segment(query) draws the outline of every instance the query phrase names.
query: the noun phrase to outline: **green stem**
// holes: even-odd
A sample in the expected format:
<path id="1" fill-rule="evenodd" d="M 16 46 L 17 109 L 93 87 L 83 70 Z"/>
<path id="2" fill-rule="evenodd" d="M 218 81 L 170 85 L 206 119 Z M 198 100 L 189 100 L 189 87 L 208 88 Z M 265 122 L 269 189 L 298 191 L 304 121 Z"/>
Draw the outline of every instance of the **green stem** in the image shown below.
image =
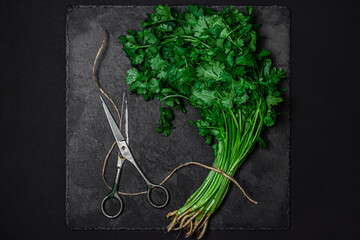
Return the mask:
<path id="1" fill-rule="evenodd" d="M 173 39 L 179 38 L 180 37 L 187 41 L 196 42 L 200 43 L 206 47 L 208 48 L 212 48 L 211 47 L 203 42 L 199 39 L 195 37 L 188 35 L 169 35 L 171 36 L 167 36 L 163 38 L 169 38 L 171 37 Z"/>
<path id="2" fill-rule="evenodd" d="M 190 24 L 189 22 L 179 19 L 169 19 L 165 20 L 161 20 L 156 22 L 154 22 L 145 27 L 150 27 L 156 24 L 167 22 L 175 21 L 185 23 Z"/>

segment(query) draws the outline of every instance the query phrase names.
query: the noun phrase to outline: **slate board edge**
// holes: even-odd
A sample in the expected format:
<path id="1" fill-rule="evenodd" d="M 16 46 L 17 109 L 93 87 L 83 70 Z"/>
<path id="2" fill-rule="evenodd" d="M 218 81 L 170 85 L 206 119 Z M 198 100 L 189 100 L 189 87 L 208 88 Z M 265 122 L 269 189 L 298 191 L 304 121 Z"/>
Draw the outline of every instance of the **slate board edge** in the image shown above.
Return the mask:
<path id="1" fill-rule="evenodd" d="M 289 121 L 289 125 L 287 128 L 287 139 L 288 137 L 287 146 L 287 156 L 289 161 L 288 164 L 288 188 L 287 192 L 288 206 L 287 212 L 288 220 L 287 218 L 288 223 L 288 227 L 283 230 L 289 230 L 291 226 L 291 102 L 291 87 L 292 83 L 291 80 L 292 58 L 292 50 L 291 52 L 292 46 L 291 48 L 292 42 L 292 12 L 290 8 L 289 7 L 285 7 L 289 13 L 289 30 L 288 28 L 289 34 L 289 72 L 287 77 L 286 78 L 289 82 L 289 93 L 288 98 L 289 104 L 288 109 L 289 107 L 289 114 L 287 118 L 288 123 Z"/>
<path id="2" fill-rule="evenodd" d="M 65 213 L 66 222 L 66 226 L 70 228 L 70 230 L 74 228 L 71 226 L 68 218 L 69 214 L 69 201 L 68 194 L 69 196 L 68 185 L 69 178 L 68 163 L 68 153 L 69 149 L 68 144 L 68 118 L 69 114 L 67 106 L 68 104 L 69 81 L 69 69 L 68 60 L 69 50 L 68 27 L 68 23 L 69 19 L 68 19 L 70 11 L 70 7 L 67 7 L 66 11 L 65 32 L 66 56 L 65 54 L 66 67 L 65 65 L 66 71 L 66 96 L 65 100 L 66 112 L 66 125 L 66 140 L 66 164 L 65 168 L 66 174 L 66 192 L 65 190 L 66 198 L 65 204 L 66 210 L 66 215 Z"/>
<path id="3" fill-rule="evenodd" d="M 287 169 L 288 175 L 288 189 L 287 193 L 288 205 L 287 211 L 288 223 L 287 227 L 258 228 L 254 229 L 254 228 L 239 227 L 235 228 L 233 227 L 213 228 L 209 227 L 208 229 L 213 231 L 216 230 L 244 230 L 248 231 L 267 230 L 265 231 L 272 230 L 276 231 L 279 230 L 289 230 L 291 225 L 291 198 L 290 200 L 291 192 L 290 185 L 291 177 L 291 136 L 290 138 L 291 130 L 291 70 L 292 62 L 291 39 L 292 33 L 291 22 L 292 15 L 291 10 L 289 7 L 281 5 L 248 5 L 252 7 L 281 8 L 285 8 L 289 13 L 289 50 L 289 71 L 286 78 L 289 82 L 289 86 L 290 86 L 288 98 L 289 102 L 289 111 L 288 120 L 290 124 L 287 128 L 287 132 L 288 144 L 287 144 L 289 164 Z M 65 35 L 66 41 L 66 54 L 65 58 L 66 64 L 65 68 L 66 70 L 66 99 L 65 103 L 67 107 L 69 87 L 68 60 L 69 46 L 68 30 L 68 18 L 73 9 L 82 8 L 115 8 L 132 7 L 130 8 L 139 7 L 153 7 L 156 5 L 70 5 L 66 7 Z M 166 230 L 166 225 L 162 228 L 134 228 L 118 227 L 114 228 L 98 227 L 75 227 L 70 224 L 68 217 L 69 212 L 68 191 L 68 158 L 66 157 L 66 198 L 65 204 L 66 208 L 66 223 L 67 227 L 73 230 L 143 230 Z M 68 150 L 69 150 L 67 138 L 68 138 L 68 108 L 66 108 L 66 156 L 68 155 Z M 208 7 L 227 7 L 224 5 L 205 5 Z M 186 5 L 168 5 L 171 7 L 186 7 Z M 233 5 L 232 7 L 243 8 L 247 6 L 237 6 Z"/>

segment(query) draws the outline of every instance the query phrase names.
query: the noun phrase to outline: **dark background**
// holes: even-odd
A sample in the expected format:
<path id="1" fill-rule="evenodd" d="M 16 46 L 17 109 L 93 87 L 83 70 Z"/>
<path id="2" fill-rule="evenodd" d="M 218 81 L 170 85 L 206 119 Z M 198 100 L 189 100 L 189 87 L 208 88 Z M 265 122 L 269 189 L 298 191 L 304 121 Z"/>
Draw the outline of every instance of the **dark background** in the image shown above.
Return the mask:
<path id="1" fill-rule="evenodd" d="M 229 238 L 246 239 L 355 239 L 359 228 L 359 159 L 357 150 L 360 116 L 358 102 L 360 39 L 359 27 L 360 1 L 304 1 L 247 1 L 219 1 L 210 0 L 196 2 L 208 5 L 281 5 L 289 7 L 292 13 L 291 69 L 291 228 L 287 231 L 211 231 L 205 239 Z M 0 239 L 7 239 L 166 239 L 174 239 L 176 234 L 159 231 L 84 231 L 67 229 L 65 221 L 65 34 L 66 7 L 74 4 L 149 5 L 167 2 L 171 5 L 182 5 L 194 2 L 188 1 L 19 1 L 4 1 L 0 1 L 0 152 Z"/>

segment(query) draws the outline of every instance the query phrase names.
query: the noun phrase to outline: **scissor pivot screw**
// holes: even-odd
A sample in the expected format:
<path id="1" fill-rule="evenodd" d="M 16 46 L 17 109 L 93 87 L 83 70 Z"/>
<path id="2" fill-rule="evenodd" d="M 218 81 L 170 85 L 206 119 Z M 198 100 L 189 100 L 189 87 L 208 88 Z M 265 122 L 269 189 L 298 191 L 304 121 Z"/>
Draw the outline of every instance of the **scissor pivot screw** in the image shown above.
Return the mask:
<path id="1" fill-rule="evenodd" d="M 122 146 L 122 150 L 125 150 L 125 146 Z"/>

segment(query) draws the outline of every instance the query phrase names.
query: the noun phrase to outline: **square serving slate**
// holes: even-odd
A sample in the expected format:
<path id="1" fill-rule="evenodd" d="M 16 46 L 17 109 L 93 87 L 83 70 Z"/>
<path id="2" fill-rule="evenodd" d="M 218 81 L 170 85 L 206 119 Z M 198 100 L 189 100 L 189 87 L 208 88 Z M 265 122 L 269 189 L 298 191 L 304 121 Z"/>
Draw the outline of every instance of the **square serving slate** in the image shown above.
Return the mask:
<path id="1" fill-rule="evenodd" d="M 122 196 L 124 207 L 121 216 L 113 220 L 105 218 L 100 211 L 100 202 L 109 191 L 102 181 L 101 172 L 103 160 L 114 139 L 108 124 L 99 99 L 100 94 L 92 78 L 92 65 L 104 34 L 104 28 L 109 30 L 109 40 L 100 59 L 98 70 L 98 78 L 102 86 L 120 107 L 123 90 L 129 91 L 124 79 L 130 64 L 117 38 L 120 34 L 125 34 L 128 29 L 139 29 L 142 19 L 149 13 L 153 12 L 153 6 L 75 6 L 68 8 L 66 29 L 67 57 L 66 140 L 66 217 L 68 226 L 77 229 L 163 229 L 170 222 L 166 217 L 167 213 L 181 207 L 189 196 L 199 187 L 209 171 L 196 166 L 186 167 L 177 172 L 165 185 L 171 196 L 169 204 L 164 209 L 155 209 L 148 203 L 145 195 L 135 196 Z M 261 24 L 260 32 L 263 36 L 259 41 L 259 47 L 264 48 L 271 52 L 275 65 L 284 69 L 288 77 L 282 81 L 282 87 L 287 89 L 284 101 L 279 109 L 280 114 L 276 125 L 266 130 L 263 136 L 268 145 L 266 149 L 256 148 L 248 158 L 235 176 L 247 193 L 259 203 L 255 205 L 248 201 L 236 187 L 232 185 L 222 205 L 213 216 L 210 222 L 210 229 L 244 229 L 248 230 L 273 229 L 288 229 L 289 223 L 290 90 L 290 10 L 284 7 L 276 6 L 258 7 L 253 11 L 257 21 Z M 176 128 L 168 138 L 156 132 L 159 115 L 159 101 L 144 102 L 141 96 L 128 94 L 130 148 L 139 165 L 151 181 L 158 184 L 176 167 L 185 162 L 198 161 L 210 166 L 214 160 L 213 150 L 205 142 L 188 120 L 196 120 L 198 116 L 195 109 L 189 108 L 186 116 L 177 110 L 174 124 Z M 132 165 L 125 162 L 120 181 L 120 191 L 132 192 L 145 191 L 145 184 Z M 115 176 L 116 155 L 114 151 L 110 158 L 106 175 L 107 180 L 112 183 Z M 225 7 L 211 7 L 219 10 Z"/>

